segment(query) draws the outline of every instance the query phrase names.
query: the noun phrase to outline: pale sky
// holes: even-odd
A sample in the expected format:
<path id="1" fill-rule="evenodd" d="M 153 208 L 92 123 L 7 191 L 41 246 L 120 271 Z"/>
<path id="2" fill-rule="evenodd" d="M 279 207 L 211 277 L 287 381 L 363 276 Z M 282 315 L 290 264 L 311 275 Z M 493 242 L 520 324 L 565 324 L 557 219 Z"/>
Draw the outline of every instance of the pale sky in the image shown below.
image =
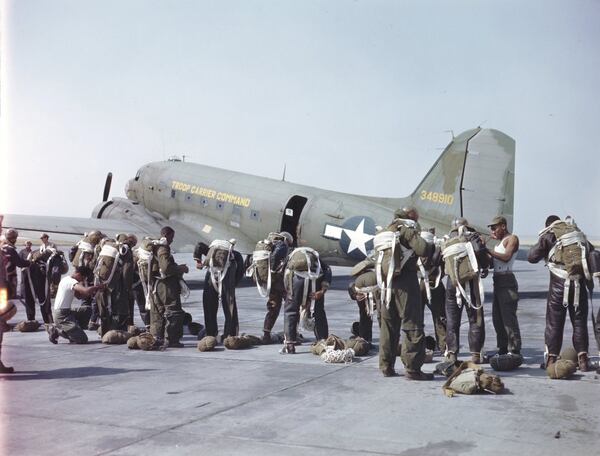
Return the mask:
<path id="1" fill-rule="evenodd" d="M 516 139 L 515 233 L 536 234 L 548 214 L 572 215 L 587 234 L 600 235 L 598 157 L 596 135 L 600 120 L 600 1 L 264 1 L 2 0 L 0 143 L 3 161 L 0 212 L 87 217 L 101 198 L 106 172 L 114 172 L 111 196 L 124 196 L 124 184 L 142 164 L 181 154 L 191 161 L 280 179 L 285 162 L 289 181 L 345 192 L 402 198 L 411 193 L 451 138 L 446 129 L 458 133 L 479 125 L 500 130 Z"/>

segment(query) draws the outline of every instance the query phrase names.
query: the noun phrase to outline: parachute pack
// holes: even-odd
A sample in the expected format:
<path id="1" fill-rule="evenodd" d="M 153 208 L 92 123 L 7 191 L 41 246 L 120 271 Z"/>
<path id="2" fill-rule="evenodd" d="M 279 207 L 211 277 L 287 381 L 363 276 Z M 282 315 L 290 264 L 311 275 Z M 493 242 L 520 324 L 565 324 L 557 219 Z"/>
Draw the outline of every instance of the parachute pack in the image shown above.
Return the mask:
<path id="1" fill-rule="evenodd" d="M 256 284 L 259 294 L 263 297 L 267 297 L 271 288 L 272 274 L 274 265 L 271 264 L 271 256 L 277 241 L 284 241 L 284 238 L 279 233 L 271 232 L 267 238 L 258 242 L 252 254 L 252 263 L 245 274 L 249 277 L 252 277 Z"/>
<path id="2" fill-rule="evenodd" d="M 557 220 L 539 233 L 540 236 L 548 232 L 552 232 L 556 238 L 556 242 L 548 256 L 548 266 L 552 274 L 564 280 L 565 284 L 563 302 L 564 307 L 568 307 L 568 298 L 571 286 L 574 286 L 574 306 L 577 306 L 579 302 L 580 290 L 579 280 L 583 278 L 588 280 L 592 280 L 592 275 L 588 266 L 588 261 L 587 240 L 585 235 L 577 226 L 575 222 L 570 216 L 563 220 Z"/>
<path id="3" fill-rule="evenodd" d="M 458 236 L 450 238 L 443 242 L 442 247 L 442 254 L 445 264 L 445 272 L 449 276 L 452 283 L 456 288 L 457 305 L 461 306 L 463 296 L 468 305 L 476 309 L 481 308 L 484 300 L 484 294 L 483 283 L 480 278 L 480 270 L 473 242 L 468 237 L 464 226 L 458 227 Z M 476 281 L 480 292 L 476 296 L 476 303 L 473 303 L 471 297 L 471 281 Z"/>
<path id="4" fill-rule="evenodd" d="M 232 259 L 232 253 L 235 243 L 235 239 L 229 240 L 214 240 L 209 246 L 209 250 L 206 256 L 206 260 L 210 274 L 211 282 L 214 289 L 218 294 L 219 305 L 221 305 L 222 287 L 222 282 L 224 279 L 230 266 Z"/>
<path id="5" fill-rule="evenodd" d="M 316 280 L 321 274 L 321 266 L 318 252 L 312 248 L 306 247 L 297 247 L 288 256 L 284 277 L 284 281 L 288 295 L 292 293 L 292 278 L 295 275 L 304 279 L 303 295 L 300 314 L 300 321 L 301 325 L 304 329 L 312 331 L 315 326 L 312 304 L 312 300 L 307 304 L 309 284 L 312 284 L 313 291 L 316 290 Z"/>
<path id="6" fill-rule="evenodd" d="M 400 275 L 404 266 L 413 254 L 412 250 L 402 245 L 400 241 L 400 233 L 403 227 L 415 228 L 418 225 L 413 220 L 405 219 L 395 219 L 393 223 L 384 230 L 375 235 L 374 240 L 374 247 L 377 253 L 376 264 L 375 270 L 377 275 L 377 282 L 382 292 L 386 306 L 388 307 L 391 300 L 392 288 L 392 279 Z"/>
<path id="7" fill-rule="evenodd" d="M 119 242 L 113 239 L 103 239 L 100 244 L 100 248 L 101 248 L 96 266 L 94 270 L 95 275 L 101 283 L 109 284 L 113 279 L 114 275 L 117 270 L 120 263 L 120 257 L 126 255 L 129 250 L 129 246 L 125 243 Z"/>
<path id="8" fill-rule="evenodd" d="M 135 249 L 135 255 L 137 259 L 137 262 L 140 278 L 146 299 L 145 310 L 151 310 L 152 272 L 153 265 L 156 261 L 156 249 L 162 245 L 167 245 L 166 238 L 154 239 L 150 237 L 145 237 L 141 242 L 139 247 Z"/>
<path id="9" fill-rule="evenodd" d="M 376 307 L 376 303 L 380 297 L 380 289 L 377 283 L 377 276 L 375 270 L 364 272 L 357 277 L 354 284 L 354 289 L 356 293 L 364 294 L 366 301 L 366 312 L 368 316 L 372 316 Z"/>

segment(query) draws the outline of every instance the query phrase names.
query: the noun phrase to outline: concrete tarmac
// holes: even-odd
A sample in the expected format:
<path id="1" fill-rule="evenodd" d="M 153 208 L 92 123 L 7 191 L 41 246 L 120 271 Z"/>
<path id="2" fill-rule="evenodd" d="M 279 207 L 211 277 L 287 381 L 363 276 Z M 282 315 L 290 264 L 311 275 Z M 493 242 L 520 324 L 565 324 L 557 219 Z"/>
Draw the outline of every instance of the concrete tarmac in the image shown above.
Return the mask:
<path id="1" fill-rule="evenodd" d="M 229 351 L 220 346 L 213 352 L 199 353 L 195 336 L 184 335 L 185 348 L 154 352 L 131 351 L 126 346 L 102 345 L 97 335 L 89 330 L 90 343 L 80 347 L 61 339 L 58 345 L 51 345 L 45 332 L 5 334 L 2 357 L 6 365 L 14 366 L 16 374 L 0 376 L 1 419 L 0 426 L 1 455 L 159 455 L 339 455 L 364 454 L 417 455 L 496 455 L 520 452 L 528 455 L 573 454 L 596 454 L 600 452 L 600 409 L 597 405 L 600 389 L 600 381 L 596 372 L 578 373 L 569 380 L 550 380 L 539 366 L 542 360 L 548 271 L 542 266 L 518 261 L 515 266 L 521 294 L 519 314 L 526 363 L 516 371 L 501 373 L 508 394 L 445 397 L 441 388 L 445 378 L 438 376 L 431 382 L 412 382 L 405 379 L 401 361 L 397 362 L 398 377 L 384 378 L 378 368 L 377 348 L 350 364 L 326 364 L 308 349 L 314 337 L 303 331 L 308 342 L 298 348 L 297 355 L 280 355 L 280 345 L 260 346 L 241 351 Z M 325 296 L 330 332 L 347 339 L 352 322 L 358 319 L 358 308 L 347 296 L 348 268 L 334 268 L 334 287 Z M 265 312 L 265 301 L 251 285 L 237 289 L 241 332 L 260 336 Z M 184 308 L 203 324 L 200 289 L 194 286 Z M 486 295 L 486 351 L 495 350 L 495 335 L 491 319 L 491 296 Z M 466 323 L 461 328 L 462 358 L 467 359 Z M 188 277 L 193 285 L 200 284 L 203 274 L 195 269 Z M 563 347 L 570 346 L 571 330 L 567 320 Z M 425 311 L 426 333 L 433 333 L 430 313 Z M 598 354 L 590 323 L 590 353 Z M 11 324 L 26 318 L 22 305 Z M 190 254 L 178 257 L 193 267 Z M 439 356 L 423 370 L 432 372 Z M 283 313 L 274 330 L 282 331 Z M 374 343 L 378 343 L 379 332 L 374 324 Z M 486 290 L 491 292 L 491 278 L 485 281 Z"/>

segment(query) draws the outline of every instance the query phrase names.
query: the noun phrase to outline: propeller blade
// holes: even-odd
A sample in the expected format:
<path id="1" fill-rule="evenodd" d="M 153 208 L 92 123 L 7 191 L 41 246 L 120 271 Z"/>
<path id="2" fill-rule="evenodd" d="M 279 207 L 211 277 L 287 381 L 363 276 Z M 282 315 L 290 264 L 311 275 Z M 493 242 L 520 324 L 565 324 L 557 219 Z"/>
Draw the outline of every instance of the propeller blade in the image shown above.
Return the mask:
<path id="1" fill-rule="evenodd" d="M 102 201 L 105 202 L 107 201 L 109 196 L 112 180 L 112 174 L 110 171 L 107 175 L 104 188 L 103 199 Z"/>

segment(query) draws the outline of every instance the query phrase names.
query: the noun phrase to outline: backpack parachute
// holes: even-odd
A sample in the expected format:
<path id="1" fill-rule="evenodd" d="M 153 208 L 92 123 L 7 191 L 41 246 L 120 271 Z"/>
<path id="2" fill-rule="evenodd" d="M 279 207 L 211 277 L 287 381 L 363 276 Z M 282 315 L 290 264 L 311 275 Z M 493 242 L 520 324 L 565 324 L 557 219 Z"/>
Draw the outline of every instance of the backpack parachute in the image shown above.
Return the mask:
<path id="1" fill-rule="evenodd" d="M 314 330 L 315 325 L 312 299 L 308 299 L 309 281 L 312 286 L 313 291 L 316 290 L 316 280 L 321 274 L 321 266 L 318 252 L 312 248 L 306 247 L 297 247 L 288 255 L 286 269 L 284 275 L 284 282 L 289 296 L 292 292 L 292 280 L 294 275 L 304 279 L 303 295 L 301 303 L 300 318 L 301 326 L 305 329 L 310 331 Z"/>
<path id="2" fill-rule="evenodd" d="M 445 265 L 445 272 L 449 277 L 451 282 L 456 288 L 457 305 L 462 305 L 462 297 L 464 297 L 468 305 L 477 309 L 483 305 L 484 297 L 483 283 L 480 278 L 480 268 L 473 243 L 468 237 L 464 225 L 458 228 L 458 236 L 445 240 L 442 246 L 442 254 Z M 477 303 L 472 302 L 470 293 L 471 281 L 477 281 L 479 289 L 479 294 L 475 294 Z"/>
<path id="3" fill-rule="evenodd" d="M 587 239 L 585 235 L 577 226 L 575 222 L 571 217 L 567 217 L 564 221 L 558 220 L 553 223 L 539 233 L 540 236 L 548 232 L 552 232 L 556 238 L 556 242 L 548 256 L 548 267 L 553 274 L 561 279 L 565 280 L 565 285 L 563 301 L 563 305 L 568 306 L 568 298 L 571 284 L 575 287 L 574 298 L 574 306 L 578 305 L 579 301 L 580 289 L 579 280 L 583 278 L 588 280 L 592 280 L 592 275 L 589 268 L 588 262 Z"/>
<path id="4" fill-rule="evenodd" d="M 141 282 L 146 298 L 146 310 L 151 310 L 152 284 L 152 270 L 156 261 L 155 257 L 155 253 L 157 246 L 166 245 L 166 238 L 154 239 L 146 236 L 141 242 L 139 247 L 135 249 L 135 256 L 137 259 L 137 263 Z"/>
<path id="5" fill-rule="evenodd" d="M 230 240 L 215 240 L 210 244 L 206 259 L 210 273 L 211 282 L 214 289 L 218 294 L 219 305 L 221 304 L 222 294 L 222 282 L 228 271 L 231 261 L 235 261 L 232 254 L 233 248 L 235 244 L 235 239 Z"/>
<path id="6" fill-rule="evenodd" d="M 400 234 L 403 227 L 408 227 L 413 228 L 417 226 L 416 221 L 405 219 L 395 219 L 393 223 L 384 230 L 375 235 L 374 240 L 374 247 L 377 252 L 376 266 L 377 282 L 381 289 L 387 308 L 391 300 L 392 287 L 391 287 L 393 278 L 400 275 L 404 266 L 413 254 L 412 250 L 402 245 L 400 241 Z"/>
<path id="7" fill-rule="evenodd" d="M 95 270 L 96 277 L 103 283 L 109 283 L 111 282 L 118 267 L 120 257 L 126 254 L 129 248 L 127 244 L 120 243 L 112 239 L 105 239 L 100 244 L 101 248 Z"/>

